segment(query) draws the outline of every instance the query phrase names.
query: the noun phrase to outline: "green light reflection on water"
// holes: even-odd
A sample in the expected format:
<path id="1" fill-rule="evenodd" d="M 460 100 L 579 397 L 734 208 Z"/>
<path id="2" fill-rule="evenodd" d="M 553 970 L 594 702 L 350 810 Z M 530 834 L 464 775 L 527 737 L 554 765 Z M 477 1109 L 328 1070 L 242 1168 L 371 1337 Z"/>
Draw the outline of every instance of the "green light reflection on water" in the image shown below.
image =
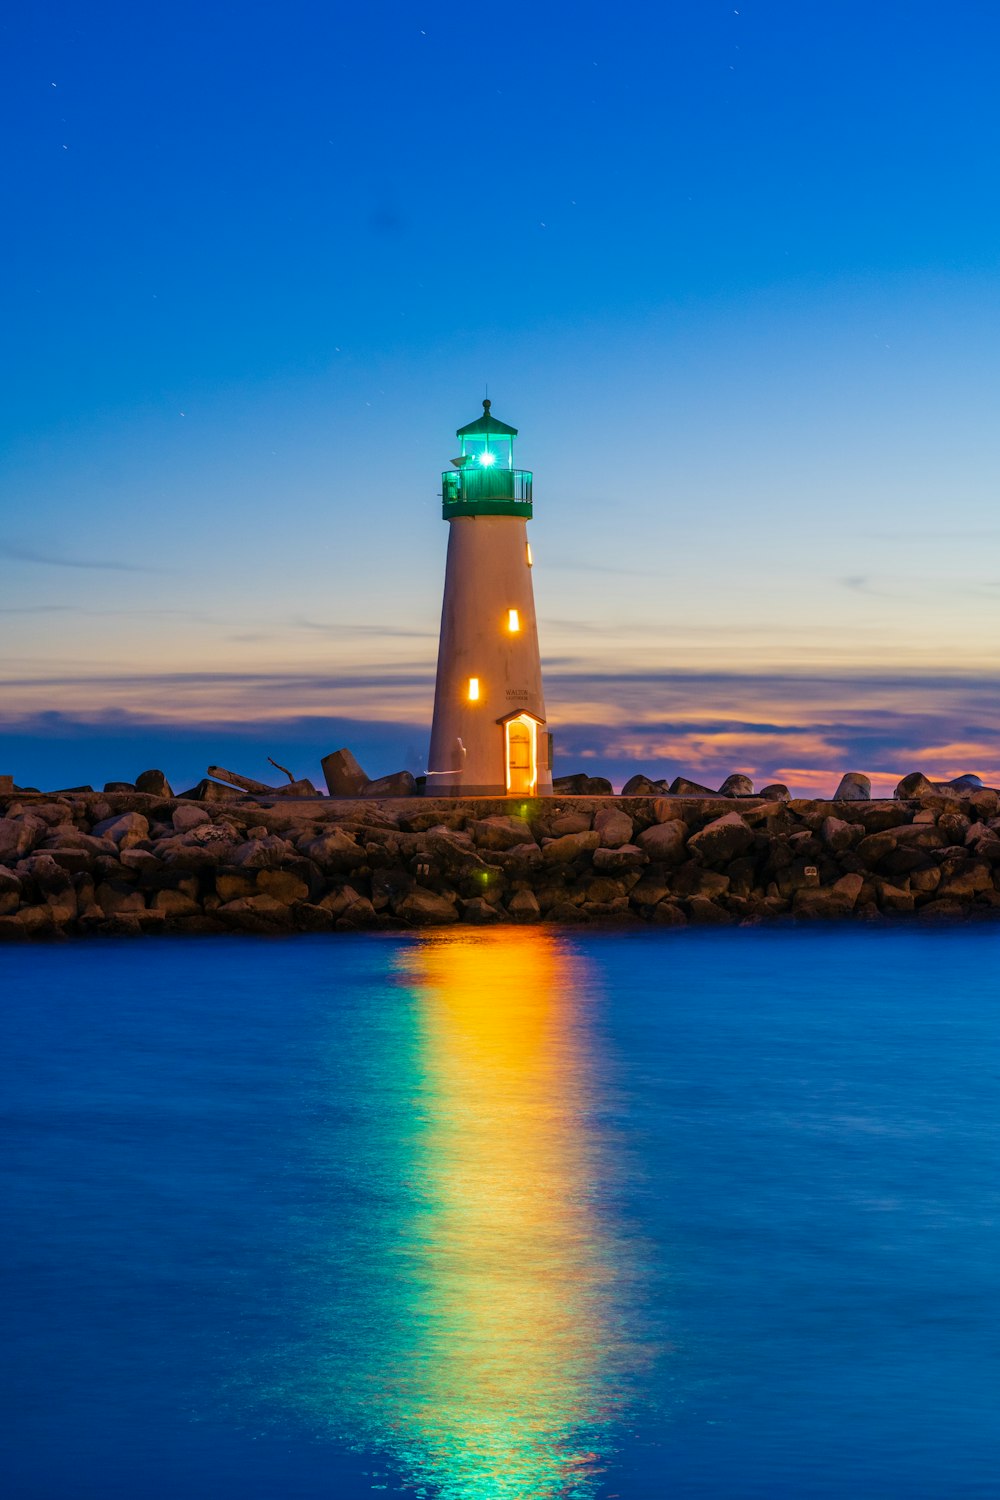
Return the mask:
<path id="1" fill-rule="evenodd" d="M 593 1123 L 593 1061 L 580 1003 L 590 981 L 583 961 L 557 936 L 535 928 L 437 934 L 396 949 L 399 996 L 409 1026 L 393 1023 L 393 1067 L 378 1072 L 382 1094 L 349 1149 L 362 1197 L 360 1218 L 330 1238 L 330 1267 L 314 1264 L 315 1323 L 293 1384 L 314 1418 L 326 1416 L 343 1442 L 376 1452 L 403 1475 L 407 1487 L 449 1500 L 586 1500 L 594 1494 L 648 1351 L 635 1336 L 635 1299 L 639 1277 L 630 1240 L 604 1205 L 604 1191 L 616 1167 L 607 1142 Z"/>

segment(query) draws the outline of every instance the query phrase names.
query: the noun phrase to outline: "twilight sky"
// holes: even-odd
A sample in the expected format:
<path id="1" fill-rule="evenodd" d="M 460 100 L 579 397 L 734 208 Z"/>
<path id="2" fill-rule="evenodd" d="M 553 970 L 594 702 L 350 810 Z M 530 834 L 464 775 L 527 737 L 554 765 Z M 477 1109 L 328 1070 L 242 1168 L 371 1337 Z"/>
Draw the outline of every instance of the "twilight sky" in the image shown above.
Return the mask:
<path id="1" fill-rule="evenodd" d="M 2 25 L 3 218 L 0 566 L 0 770 L 43 787 L 132 776 L 151 763 L 189 783 L 213 760 L 262 775 L 269 753 L 316 780 L 320 755 L 349 742 L 372 774 L 425 764 L 446 537 L 437 496 L 457 427 L 476 416 L 487 381 L 496 416 L 519 427 L 518 461 L 535 472 L 534 577 L 558 772 L 686 774 L 715 784 L 732 769 L 821 791 L 855 768 L 889 788 L 907 770 L 1000 777 L 996 614 L 1000 595 L 1000 455 L 995 408 L 1000 377 L 1000 11 L 990 3 L 661 0 L 647 4 L 289 3 L 39 3 L 10 10 Z"/>

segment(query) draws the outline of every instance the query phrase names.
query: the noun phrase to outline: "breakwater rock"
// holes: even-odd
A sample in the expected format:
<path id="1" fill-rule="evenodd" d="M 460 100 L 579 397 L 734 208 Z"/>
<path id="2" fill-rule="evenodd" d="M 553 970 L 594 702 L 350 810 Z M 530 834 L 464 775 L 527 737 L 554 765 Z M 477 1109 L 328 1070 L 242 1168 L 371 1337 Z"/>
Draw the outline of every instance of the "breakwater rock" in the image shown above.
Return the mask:
<path id="1" fill-rule="evenodd" d="M 499 799 L 302 800 L 241 798 L 209 804 L 135 793 L 0 797 L 0 940 L 100 934 L 318 931 L 510 922 L 646 922 L 669 926 L 848 917 L 875 920 L 912 913 L 929 920 L 961 920 L 1000 912 L 1000 795 L 989 789 L 945 790 L 927 783 L 918 797 L 888 801 L 696 797 L 558 797 L 522 803 Z"/>

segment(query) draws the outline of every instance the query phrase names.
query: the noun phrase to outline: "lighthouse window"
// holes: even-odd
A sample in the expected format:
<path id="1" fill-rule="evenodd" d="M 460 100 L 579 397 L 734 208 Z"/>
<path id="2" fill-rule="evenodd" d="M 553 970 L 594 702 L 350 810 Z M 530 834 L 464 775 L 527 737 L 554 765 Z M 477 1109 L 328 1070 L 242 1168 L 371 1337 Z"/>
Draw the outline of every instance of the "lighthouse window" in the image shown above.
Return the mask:
<path id="1" fill-rule="evenodd" d="M 519 632 L 520 628 L 519 613 L 517 609 L 512 608 L 508 610 L 508 630 L 512 633 Z"/>
<path id="2" fill-rule="evenodd" d="M 533 555 L 530 543 L 526 543 L 526 555 L 527 565 L 532 568 L 533 565 Z"/>
<path id="3" fill-rule="evenodd" d="M 478 677 L 470 677 L 468 681 L 468 700 L 471 702 L 480 700 L 480 681 Z"/>

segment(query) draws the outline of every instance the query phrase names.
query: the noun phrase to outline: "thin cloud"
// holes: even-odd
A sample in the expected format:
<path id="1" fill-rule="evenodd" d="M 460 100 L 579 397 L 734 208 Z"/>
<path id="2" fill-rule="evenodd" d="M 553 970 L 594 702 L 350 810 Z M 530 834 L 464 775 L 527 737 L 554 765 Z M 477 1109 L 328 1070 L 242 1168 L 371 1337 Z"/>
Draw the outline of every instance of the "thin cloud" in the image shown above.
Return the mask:
<path id="1" fill-rule="evenodd" d="M 290 622 L 294 628 L 335 636 L 347 634 L 381 637 L 425 639 L 435 636 L 436 632 L 430 628 L 418 629 L 359 623 L 322 622 L 297 616 Z"/>
<path id="2" fill-rule="evenodd" d="M 216 623 L 216 617 L 176 608 L 153 608 L 95 609 L 80 605 L 47 603 L 34 605 L 12 606 L 0 606 L 0 615 L 40 615 L 60 613 L 72 614 L 89 618 L 182 617 L 190 621 Z"/>
<path id="3" fill-rule="evenodd" d="M 0 557 L 8 560 L 75 569 L 149 573 L 163 571 L 148 566 L 115 559 L 96 559 L 74 556 L 58 551 L 49 551 L 14 542 L 0 542 Z"/>
<path id="4" fill-rule="evenodd" d="M 659 576 L 654 570 L 640 569 L 636 568 L 560 559 L 547 559 L 546 564 L 547 570 L 554 571 L 581 572 L 632 576 Z"/>

